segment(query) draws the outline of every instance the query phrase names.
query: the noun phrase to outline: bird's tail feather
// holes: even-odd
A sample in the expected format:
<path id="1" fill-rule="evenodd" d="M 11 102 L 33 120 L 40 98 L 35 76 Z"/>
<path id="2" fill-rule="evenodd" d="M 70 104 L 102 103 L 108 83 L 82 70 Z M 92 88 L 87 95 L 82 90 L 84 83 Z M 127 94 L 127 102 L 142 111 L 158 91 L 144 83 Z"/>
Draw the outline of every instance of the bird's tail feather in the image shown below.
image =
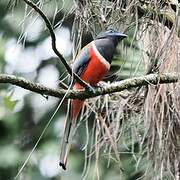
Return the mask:
<path id="1" fill-rule="evenodd" d="M 84 101 L 78 100 L 73 100 L 69 103 L 68 108 L 68 115 L 66 119 L 64 131 L 64 133 L 61 146 L 60 162 L 59 165 L 62 166 L 63 169 L 66 170 L 67 159 L 68 153 L 69 153 L 72 141 L 72 139 L 74 135 L 76 127 L 76 120 L 79 113 L 83 105 Z"/>
<path id="2" fill-rule="evenodd" d="M 76 121 L 74 119 L 68 118 L 65 123 L 65 128 L 63 137 L 61 147 L 60 161 L 59 165 L 62 166 L 63 169 L 66 170 L 67 157 L 71 146 L 72 139 L 74 132 Z"/>

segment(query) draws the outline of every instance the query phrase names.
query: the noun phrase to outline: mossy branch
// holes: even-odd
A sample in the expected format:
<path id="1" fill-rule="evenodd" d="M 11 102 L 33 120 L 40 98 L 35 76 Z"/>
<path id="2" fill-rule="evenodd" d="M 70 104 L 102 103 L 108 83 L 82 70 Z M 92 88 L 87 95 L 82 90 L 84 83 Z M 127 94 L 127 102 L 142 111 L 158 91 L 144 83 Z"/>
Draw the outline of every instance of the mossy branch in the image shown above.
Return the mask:
<path id="1" fill-rule="evenodd" d="M 151 74 L 139 77 L 132 78 L 120 81 L 106 85 L 103 87 L 94 88 L 94 92 L 82 90 L 80 91 L 71 90 L 67 91 L 63 89 L 59 89 L 59 90 L 46 87 L 45 86 L 38 83 L 35 83 L 31 81 L 27 80 L 23 78 L 14 76 L 15 75 L 0 74 L 0 83 L 7 83 L 18 86 L 30 91 L 41 94 L 41 95 L 54 96 L 52 97 L 62 98 L 66 93 L 66 99 L 85 99 L 95 97 L 100 95 L 111 94 L 113 93 L 131 89 L 131 88 L 140 87 L 147 85 L 154 85 L 170 83 L 175 83 L 179 81 L 180 74 L 178 73 L 166 73 L 162 74 Z"/>

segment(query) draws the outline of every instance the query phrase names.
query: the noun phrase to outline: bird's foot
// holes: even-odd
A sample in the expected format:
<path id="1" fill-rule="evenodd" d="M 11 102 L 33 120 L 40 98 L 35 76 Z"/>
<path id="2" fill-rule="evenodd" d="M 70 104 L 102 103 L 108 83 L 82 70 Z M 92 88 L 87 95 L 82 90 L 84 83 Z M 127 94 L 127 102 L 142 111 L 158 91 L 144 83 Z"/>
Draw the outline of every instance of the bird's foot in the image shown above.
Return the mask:
<path id="1" fill-rule="evenodd" d="M 92 87 L 96 88 L 103 89 L 105 85 L 105 83 L 104 82 L 100 82 Z"/>
<path id="2" fill-rule="evenodd" d="M 95 89 L 90 85 L 89 85 L 85 87 L 85 90 L 93 94 L 95 94 Z"/>

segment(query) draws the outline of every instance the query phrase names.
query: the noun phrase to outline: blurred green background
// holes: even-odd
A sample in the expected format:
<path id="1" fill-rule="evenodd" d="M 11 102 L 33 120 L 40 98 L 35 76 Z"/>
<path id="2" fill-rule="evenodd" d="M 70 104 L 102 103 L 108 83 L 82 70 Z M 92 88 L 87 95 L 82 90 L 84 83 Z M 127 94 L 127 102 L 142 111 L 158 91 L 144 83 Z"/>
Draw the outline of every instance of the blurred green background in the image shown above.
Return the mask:
<path id="1" fill-rule="evenodd" d="M 58 61 L 51 48 L 51 44 L 49 36 L 45 27 L 41 19 L 34 13 L 29 16 L 25 16 L 26 8 L 23 2 L 19 2 L 15 8 L 8 10 L 8 2 L 5 0 L 0 0 L 0 72 L 14 75 L 24 77 L 30 80 L 41 83 L 52 88 L 58 88 L 59 78 L 62 79 L 66 76 L 64 67 Z M 42 96 L 8 84 L 0 84 L 0 179 L 4 180 L 13 179 L 24 162 L 35 144 L 48 121 L 55 110 L 60 100 L 52 97 L 46 98 Z M 65 101 L 54 118 L 44 135 L 38 146 L 32 155 L 18 179 L 37 180 L 59 180 L 57 179 L 66 180 L 71 179 L 76 180 L 83 179 L 82 175 L 84 164 L 84 153 L 81 149 L 78 137 L 76 140 L 77 148 L 72 148 L 68 162 L 68 171 L 61 170 L 58 165 L 60 146 L 60 141 L 62 136 L 66 110 L 67 101 Z M 121 150 L 125 152 L 122 156 L 122 163 L 125 171 L 121 174 L 117 164 L 112 161 L 108 167 L 108 160 L 105 156 L 100 158 L 99 163 L 99 179 L 107 180 L 117 180 L 121 179 L 132 180 L 142 176 L 145 162 L 141 161 L 142 165 L 137 168 L 136 161 L 131 152 L 131 147 L 138 149 L 137 145 L 132 143 L 129 139 L 128 133 L 130 133 L 127 128 L 127 139 L 125 138 L 126 143 L 130 143 L 128 148 L 122 145 Z M 119 48 L 117 54 L 114 59 L 109 79 L 107 77 L 106 81 L 113 81 L 116 79 L 122 79 L 143 73 L 142 63 L 139 63 L 140 52 L 136 46 L 132 46 L 131 42 L 133 37 L 133 30 L 128 32 L 128 37 Z M 72 55 L 73 43 L 71 39 L 71 33 L 73 18 L 74 17 L 70 15 L 63 21 L 62 26 L 56 28 L 55 32 L 57 36 L 57 47 L 67 60 L 71 61 Z M 51 21 L 55 20 L 55 24 L 60 21 L 64 14 L 70 11 L 73 5 L 72 1 L 50 1 L 44 4 L 44 11 Z M 95 158 L 92 158 L 91 166 L 85 179 L 98 179 L 96 175 L 97 168 L 95 162 Z M 61 10 L 57 14 L 55 19 L 54 14 L 57 7 L 57 3 Z M 81 133 L 79 138 L 84 136 L 84 132 L 80 128 L 79 133 Z M 85 40 L 83 43 L 87 43 Z"/>

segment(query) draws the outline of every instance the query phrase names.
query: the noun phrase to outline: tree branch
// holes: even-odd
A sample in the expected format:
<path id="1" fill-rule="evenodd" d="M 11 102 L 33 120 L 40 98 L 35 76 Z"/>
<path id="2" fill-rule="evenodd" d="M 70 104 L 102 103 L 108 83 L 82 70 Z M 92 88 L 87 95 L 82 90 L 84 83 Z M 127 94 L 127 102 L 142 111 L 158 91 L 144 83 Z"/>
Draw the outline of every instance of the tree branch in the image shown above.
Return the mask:
<path id="1" fill-rule="evenodd" d="M 4 74 L 0 74 L 0 83 L 9 83 L 23 88 L 42 95 L 52 96 L 54 97 L 61 98 L 67 93 L 66 98 L 67 99 L 85 99 L 95 97 L 101 95 L 109 94 L 137 87 L 141 87 L 147 85 L 154 85 L 168 83 L 175 83 L 179 81 L 180 74 L 178 73 L 167 73 L 163 74 L 151 74 L 139 77 L 124 80 L 113 83 L 100 88 L 95 88 L 93 93 L 85 90 L 77 91 L 73 90 L 67 91 L 63 89 L 58 90 L 46 87 L 38 83 L 35 83 L 25 79 L 11 75 Z"/>
<path id="2" fill-rule="evenodd" d="M 72 71 L 71 67 L 69 66 L 65 59 L 62 55 L 58 50 L 56 46 L 56 37 L 54 32 L 50 21 L 49 20 L 43 12 L 36 4 L 29 0 L 23 0 L 23 1 L 37 12 L 41 17 L 45 23 L 51 37 L 52 43 L 52 48 L 54 52 L 58 57 L 65 67 L 68 73 L 76 79 L 76 81 L 80 83 L 83 87 L 87 87 L 91 89 L 92 87 L 84 81 L 76 74 Z"/>

